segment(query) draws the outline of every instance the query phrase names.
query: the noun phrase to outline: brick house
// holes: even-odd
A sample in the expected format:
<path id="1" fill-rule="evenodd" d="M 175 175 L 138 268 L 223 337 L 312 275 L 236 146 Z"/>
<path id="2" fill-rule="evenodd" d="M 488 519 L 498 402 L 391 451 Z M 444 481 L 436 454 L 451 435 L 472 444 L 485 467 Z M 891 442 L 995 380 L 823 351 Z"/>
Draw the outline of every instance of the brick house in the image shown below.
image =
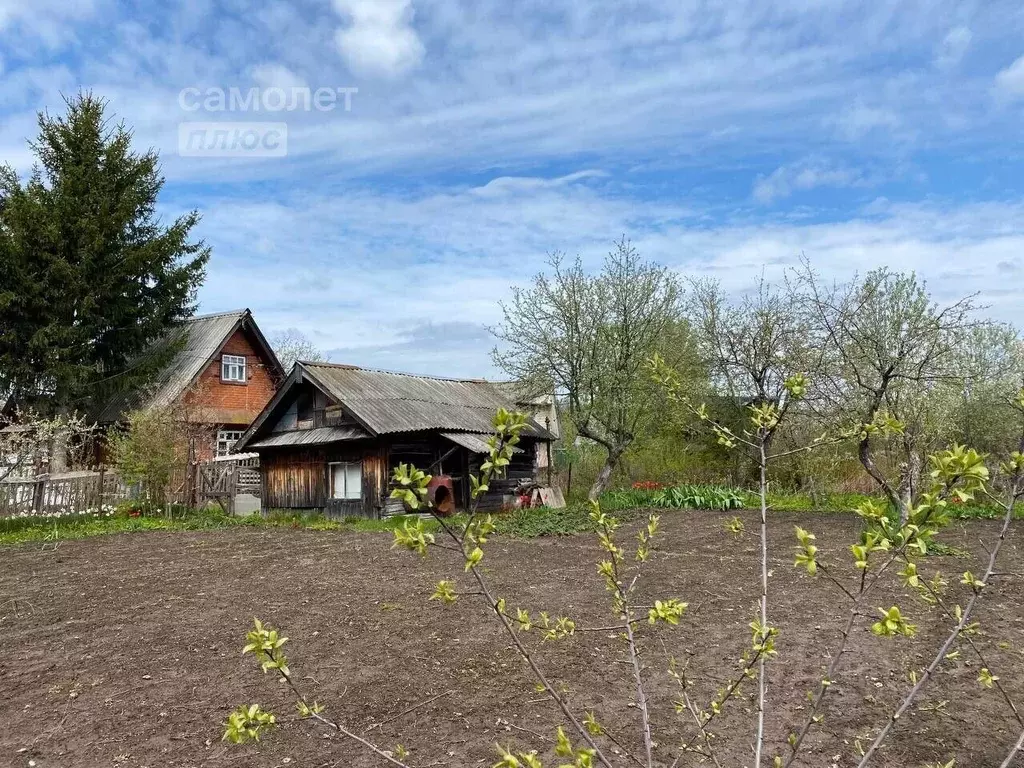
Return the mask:
<path id="1" fill-rule="evenodd" d="M 128 412 L 142 408 L 158 407 L 175 408 L 190 427 L 200 427 L 190 433 L 203 435 L 194 448 L 196 461 L 229 454 L 235 443 L 274 396 L 287 374 L 248 309 L 194 317 L 176 327 L 157 343 L 160 348 L 174 347 L 174 352 L 152 382 L 143 388 L 122 393 L 103 405 L 93 417 L 101 427 L 122 423 Z"/>

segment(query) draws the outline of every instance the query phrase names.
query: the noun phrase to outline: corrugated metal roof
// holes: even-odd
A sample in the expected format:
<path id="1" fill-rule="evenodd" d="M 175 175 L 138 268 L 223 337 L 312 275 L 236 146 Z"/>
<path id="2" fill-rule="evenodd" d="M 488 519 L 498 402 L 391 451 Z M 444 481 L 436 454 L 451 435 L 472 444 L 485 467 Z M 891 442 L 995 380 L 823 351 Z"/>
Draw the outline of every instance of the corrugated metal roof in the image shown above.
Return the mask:
<path id="1" fill-rule="evenodd" d="M 444 432 L 440 434 L 445 438 L 477 454 L 487 454 L 491 451 L 485 436 L 472 433 Z M 522 449 L 517 447 L 512 449 L 514 453 L 521 453 Z"/>
<path id="2" fill-rule="evenodd" d="M 544 425 L 555 439 L 560 438 L 560 424 L 554 391 L 542 392 L 522 382 L 508 381 L 493 382 L 508 397 L 515 402 L 518 407 L 532 415 L 539 425 Z"/>
<path id="3" fill-rule="evenodd" d="M 355 440 L 369 438 L 369 434 L 359 427 L 322 427 L 313 429 L 292 431 L 281 433 L 271 434 L 261 439 L 246 445 L 246 450 L 260 448 L 324 444 L 334 442 Z"/>
<path id="4" fill-rule="evenodd" d="M 174 402 L 191 383 L 221 346 L 237 324 L 246 314 L 248 309 L 194 317 L 171 330 L 153 345 L 150 354 L 181 344 L 180 349 L 149 385 L 140 389 L 133 389 L 115 396 L 98 411 L 94 418 L 98 423 L 109 423 L 119 421 L 129 411 L 142 408 L 167 406 Z"/>
<path id="5" fill-rule="evenodd" d="M 418 431 L 436 429 L 490 434 L 495 413 L 499 408 L 514 409 L 514 404 L 493 384 L 483 380 L 438 378 L 363 369 L 343 365 L 319 363 L 302 363 L 307 372 L 375 434 Z M 547 436 L 547 432 L 536 422 L 530 421 L 530 431 L 537 436 Z"/>

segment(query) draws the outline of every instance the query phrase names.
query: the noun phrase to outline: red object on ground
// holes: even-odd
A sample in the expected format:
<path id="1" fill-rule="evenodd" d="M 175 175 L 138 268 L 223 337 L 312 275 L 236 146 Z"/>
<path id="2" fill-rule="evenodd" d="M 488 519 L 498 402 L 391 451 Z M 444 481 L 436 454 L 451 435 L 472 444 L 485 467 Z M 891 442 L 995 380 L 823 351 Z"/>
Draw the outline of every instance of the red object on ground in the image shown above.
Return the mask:
<path id="1" fill-rule="evenodd" d="M 432 477 L 427 487 L 429 500 L 438 514 L 443 517 L 453 514 L 455 510 L 454 487 L 452 479 L 449 475 L 438 475 Z"/>

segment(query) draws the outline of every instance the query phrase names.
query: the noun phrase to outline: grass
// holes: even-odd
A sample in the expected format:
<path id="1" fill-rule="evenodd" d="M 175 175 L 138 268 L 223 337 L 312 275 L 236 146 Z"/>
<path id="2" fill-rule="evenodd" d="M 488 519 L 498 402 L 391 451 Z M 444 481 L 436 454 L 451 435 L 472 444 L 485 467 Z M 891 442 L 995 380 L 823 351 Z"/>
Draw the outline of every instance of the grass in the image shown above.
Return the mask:
<path id="1" fill-rule="evenodd" d="M 275 510 L 264 516 L 234 517 L 218 509 L 194 510 L 174 507 L 169 514 L 133 515 L 125 511 L 93 515 L 74 515 L 57 518 L 0 518 L 0 545 L 56 541 L 102 535 L 143 531 L 181 531 L 206 530 L 241 526 L 259 528 L 286 528 L 323 531 L 391 532 L 413 517 L 397 516 L 381 520 L 352 517 L 338 521 L 313 513 L 301 513 L 290 510 Z M 759 505 L 758 494 L 747 491 L 709 486 L 679 486 L 665 489 L 635 488 L 609 492 L 602 499 L 602 507 L 622 518 L 630 518 L 636 510 L 645 508 L 680 509 L 684 508 L 753 509 Z M 574 503 L 562 509 L 540 508 L 519 510 L 495 516 L 496 533 L 521 538 L 569 535 L 593 531 L 588 504 Z M 814 498 L 802 493 L 771 493 L 768 500 L 770 510 L 795 512 L 808 511 L 849 512 L 865 500 L 879 498 L 861 494 L 828 494 Z M 959 519 L 998 519 L 1003 513 L 998 507 L 978 504 L 957 504 L 950 507 L 953 517 Z M 435 532 L 440 528 L 435 521 L 426 520 L 427 529 Z M 451 518 L 453 526 L 465 522 L 464 515 Z M 1024 519 L 1023 505 L 1016 510 L 1016 518 Z"/>
<path id="2" fill-rule="evenodd" d="M 38 518 L 7 518 L 0 520 L 0 546 L 30 542 L 54 542 L 64 539 L 75 539 L 115 533 L 160 530 L 198 530 L 227 527 L 231 525 L 244 524 L 245 518 L 233 518 L 218 512 L 202 511 L 192 511 L 188 513 L 168 516 L 145 515 L 133 516 L 118 514 L 111 517 L 92 516 L 86 515 L 56 519 Z"/>

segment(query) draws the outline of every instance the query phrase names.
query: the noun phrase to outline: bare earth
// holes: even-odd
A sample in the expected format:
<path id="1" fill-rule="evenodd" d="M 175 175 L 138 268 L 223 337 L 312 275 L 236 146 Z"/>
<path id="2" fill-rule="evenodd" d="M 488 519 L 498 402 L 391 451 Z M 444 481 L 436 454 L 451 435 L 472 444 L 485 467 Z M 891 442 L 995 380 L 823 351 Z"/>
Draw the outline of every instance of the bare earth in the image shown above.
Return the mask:
<path id="1" fill-rule="evenodd" d="M 282 530 L 230 530 L 213 532 L 132 534 L 63 542 L 55 550 L 37 545 L 0 550 L 0 766 L 109 766 L 370 767 L 382 760 L 308 722 L 295 721 L 284 688 L 239 652 L 254 614 L 286 633 L 292 670 L 313 696 L 350 727 L 387 747 L 406 745 L 413 766 L 475 766 L 495 763 L 494 742 L 547 752 L 546 766 L 556 764 L 549 742 L 560 715 L 541 693 L 480 598 L 467 597 L 449 609 L 427 600 L 437 579 L 461 574 L 461 566 L 439 550 L 426 559 L 391 549 L 388 535 Z M 706 702 L 737 670 L 757 598 L 758 559 L 755 517 L 742 512 L 748 530 L 736 543 L 722 526 L 731 513 L 675 512 L 663 515 L 662 548 L 646 573 L 641 600 L 677 595 L 692 606 L 680 629 L 643 628 L 661 765 L 671 765 L 679 740 L 693 735 L 692 723 L 673 712 L 678 690 L 666 673 L 666 651 L 687 662 L 697 684 L 695 699 Z M 770 666 L 768 732 L 777 750 L 805 717 L 805 691 L 817 685 L 845 618 L 844 596 L 825 581 L 801 575 L 792 567 L 793 523 L 814 530 L 827 561 L 850 577 L 847 548 L 860 526 L 854 516 L 775 514 L 772 518 L 772 622 L 780 627 L 779 656 Z M 879 639 L 862 619 L 802 766 L 855 766 L 856 740 L 885 721 L 907 688 L 906 669 L 927 665 L 947 624 L 904 590 L 885 587 L 869 601 L 871 608 L 899 603 L 921 629 L 918 638 Z M 998 695 L 976 683 L 979 665 L 966 647 L 926 689 L 874 765 L 919 766 L 956 757 L 963 768 L 998 766 L 1020 728 Z M 592 536 L 531 540 L 493 539 L 486 560 L 495 589 L 511 606 L 571 615 L 580 626 L 606 627 L 608 598 L 594 568 L 600 554 Z M 528 640 L 579 711 L 593 710 L 602 723 L 615 724 L 626 747 L 636 750 L 638 714 L 630 702 L 630 674 L 615 632 L 583 632 L 557 644 Z M 1015 531 L 1005 545 L 1000 568 L 1018 575 L 1001 579 L 984 597 L 979 615 L 991 666 L 1016 702 L 1024 702 L 1024 539 Z M 998 526 L 974 521 L 948 530 L 943 540 L 974 553 L 972 558 L 931 557 L 922 570 L 941 569 L 950 580 L 950 599 L 964 599 L 958 573 L 975 570 Z M 722 766 L 751 765 L 752 703 L 746 696 L 732 701 L 713 727 Z M 259 745 L 231 746 L 221 741 L 221 723 L 234 705 L 251 702 L 275 709 L 285 722 Z M 404 715 L 417 702 L 454 690 Z M 701 764 L 689 755 L 680 766 Z"/>

